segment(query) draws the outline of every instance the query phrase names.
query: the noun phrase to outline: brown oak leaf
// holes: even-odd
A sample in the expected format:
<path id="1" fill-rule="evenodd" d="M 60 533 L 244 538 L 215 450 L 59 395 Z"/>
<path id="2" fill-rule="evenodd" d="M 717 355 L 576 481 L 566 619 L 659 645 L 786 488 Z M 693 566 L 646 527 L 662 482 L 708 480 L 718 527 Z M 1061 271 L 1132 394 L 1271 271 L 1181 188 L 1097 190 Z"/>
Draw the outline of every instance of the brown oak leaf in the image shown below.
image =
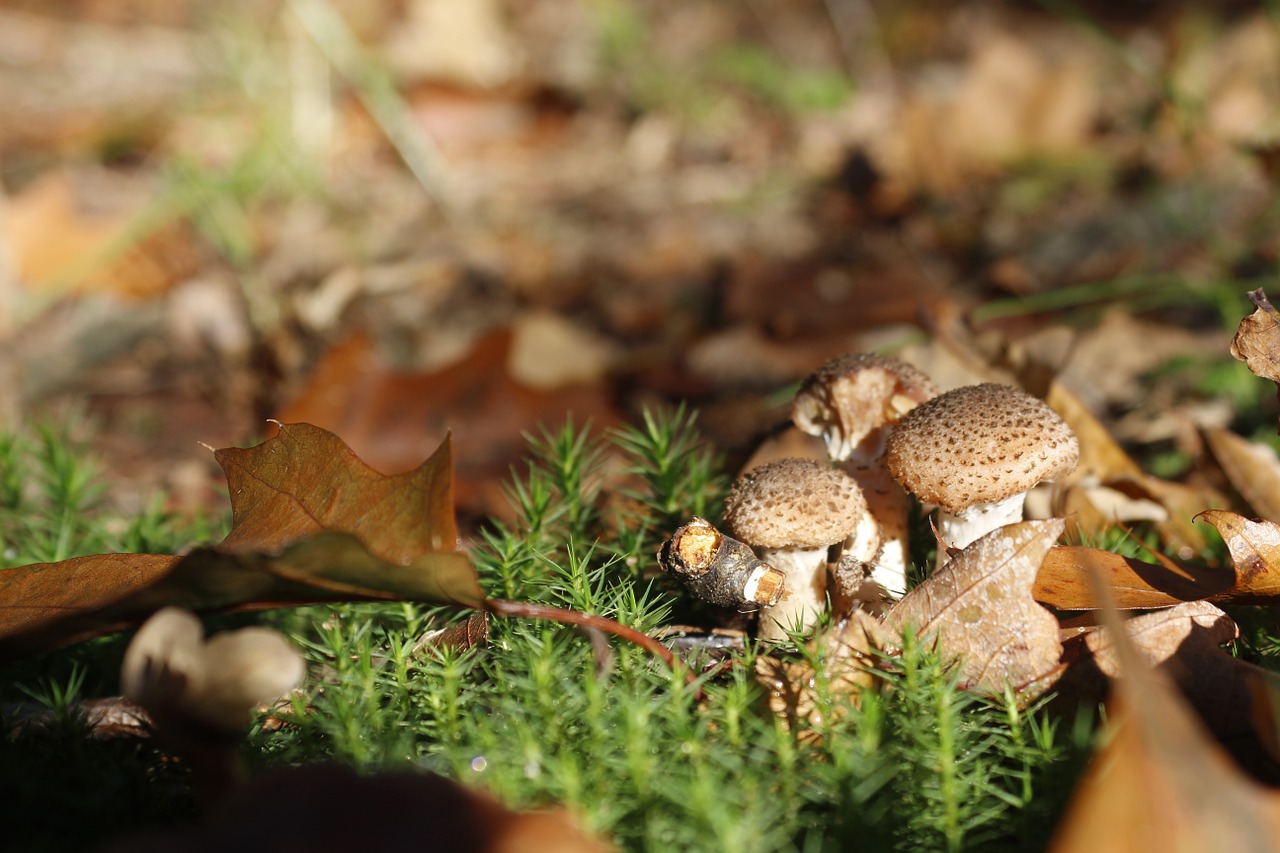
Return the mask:
<path id="1" fill-rule="evenodd" d="M 1062 519 L 1023 522 L 1002 527 L 973 543 L 900 601 L 887 613 L 885 622 L 900 631 L 911 625 L 921 638 L 935 638 L 943 654 L 957 658 L 961 685 L 997 696 L 1009 685 L 1026 702 L 1043 692 L 1062 652 L 1057 619 L 1032 598 L 1032 587 L 1042 560 L 1065 528 Z"/>
<path id="2" fill-rule="evenodd" d="M 248 609 L 314 602 L 359 599 L 412 599 L 479 607 L 484 597 L 467 556 L 455 551 L 458 536 L 453 507 L 451 449 L 448 440 L 418 470 L 386 477 L 365 465 L 336 435 L 307 424 L 279 424 L 276 436 L 252 448 L 219 450 L 215 454 L 227 474 L 233 509 L 233 529 L 218 547 L 196 549 L 186 556 L 105 554 L 0 571 L 0 657 L 23 653 L 136 625 L 161 607 L 175 605 L 195 610 Z"/>

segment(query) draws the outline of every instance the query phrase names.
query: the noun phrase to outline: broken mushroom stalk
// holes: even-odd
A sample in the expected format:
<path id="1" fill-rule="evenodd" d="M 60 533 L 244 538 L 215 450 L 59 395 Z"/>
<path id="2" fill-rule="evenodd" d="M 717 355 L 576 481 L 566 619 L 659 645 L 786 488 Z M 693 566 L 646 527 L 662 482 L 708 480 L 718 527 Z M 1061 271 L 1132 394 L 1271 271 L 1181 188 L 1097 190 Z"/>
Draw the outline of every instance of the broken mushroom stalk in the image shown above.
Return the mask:
<path id="1" fill-rule="evenodd" d="M 953 389 L 918 406 L 902 419 L 887 440 L 886 465 L 896 480 L 923 503 L 937 505 L 938 567 L 946 562 L 949 549 L 962 549 L 994 529 L 1022 520 L 1025 494 L 1039 484 L 1074 471 L 1079 457 L 1079 442 L 1069 426 L 1044 401 L 1010 386 L 989 383 Z"/>
<path id="2" fill-rule="evenodd" d="M 880 533 L 856 482 L 841 470 L 808 459 L 786 458 L 748 471 L 735 482 L 726 501 L 725 523 L 732 534 L 754 549 L 759 558 L 785 575 L 785 593 L 776 604 L 761 609 L 758 636 L 767 641 L 785 641 L 791 632 L 810 632 L 827 607 L 829 565 L 844 556 L 868 562 L 880 548 Z M 836 589 L 836 596 L 847 592 Z"/>
<path id="3" fill-rule="evenodd" d="M 717 606 L 742 609 L 774 606 L 783 594 L 784 574 L 760 560 L 746 544 L 722 533 L 704 519 L 694 517 L 692 521 L 678 529 L 659 551 L 659 562 L 664 570 L 677 576 L 698 597 Z"/>
<path id="4" fill-rule="evenodd" d="M 849 353 L 826 362 L 805 380 L 793 401 L 792 420 L 801 431 L 824 439 L 829 457 L 858 482 L 870 512 L 879 525 L 883 544 L 871 567 L 870 582 L 856 597 L 867 600 L 902 597 L 906 589 L 907 537 L 909 498 L 888 472 L 883 459 L 889 432 L 906 413 L 938 393 L 936 386 L 922 371 L 900 360 L 870 353 Z"/>

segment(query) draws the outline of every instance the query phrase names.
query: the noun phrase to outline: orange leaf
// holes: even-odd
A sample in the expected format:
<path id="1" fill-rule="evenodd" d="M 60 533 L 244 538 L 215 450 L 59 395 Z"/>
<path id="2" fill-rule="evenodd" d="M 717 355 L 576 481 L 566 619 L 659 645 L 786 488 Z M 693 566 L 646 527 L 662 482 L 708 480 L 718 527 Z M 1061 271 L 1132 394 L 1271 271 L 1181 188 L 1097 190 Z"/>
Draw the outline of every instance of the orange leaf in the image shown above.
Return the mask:
<path id="1" fill-rule="evenodd" d="M 1104 580 L 1118 607 L 1125 609 L 1169 607 L 1184 601 L 1217 598 L 1232 589 L 1232 577 L 1228 571 L 1169 561 L 1168 565 L 1149 563 L 1098 549 L 1079 546 L 1060 546 L 1049 550 L 1036 577 L 1033 593 L 1037 601 L 1063 610 L 1091 610 L 1099 606 L 1090 586 L 1089 576 L 1092 571 Z"/>

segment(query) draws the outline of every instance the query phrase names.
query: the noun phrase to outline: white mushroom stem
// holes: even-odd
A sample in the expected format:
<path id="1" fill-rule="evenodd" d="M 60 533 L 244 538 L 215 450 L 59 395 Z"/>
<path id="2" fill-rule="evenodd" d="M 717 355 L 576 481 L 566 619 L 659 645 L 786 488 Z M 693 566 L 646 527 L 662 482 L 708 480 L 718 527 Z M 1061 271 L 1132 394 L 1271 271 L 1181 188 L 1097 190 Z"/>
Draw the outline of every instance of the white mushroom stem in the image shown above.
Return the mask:
<path id="1" fill-rule="evenodd" d="M 891 532 L 882 523 L 876 507 L 891 508 L 895 492 L 863 491 L 870 510 L 858 520 L 857 524 L 830 565 L 832 589 L 830 595 L 833 611 L 838 619 L 857 606 L 875 612 L 888 596 L 900 597 L 903 589 L 893 590 L 892 572 L 886 574 L 883 565 L 904 565 L 905 551 L 886 538 Z M 902 537 L 905 542 L 907 497 L 885 472 L 884 476 L 903 501 L 901 524 Z M 862 571 L 841 570 L 845 565 L 862 567 Z M 883 556 L 887 551 L 889 555 L 887 562 Z"/>
<path id="2" fill-rule="evenodd" d="M 936 567 L 940 568 L 949 560 L 948 549 L 962 549 L 993 530 L 1022 520 L 1025 494 L 1021 492 L 996 501 L 976 503 L 954 514 L 939 506 L 935 521 L 939 542 Z"/>
<path id="3" fill-rule="evenodd" d="M 758 636 L 763 640 L 775 642 L 787 641 L 790 632 L 798 629 L 803 632 L 811 631 L 827 607 L 827 564 L 828 546 L 809 549 L 756 549 L 759 558 L 785 575 L 784 592 L 780 601 L 774 606 L 760 609 Z"/>
<path id="4" fill-rule="evenodd" d="M 883 437 L 878 440 L 879 447 L 874 457 L 868 459 L 861 453 L 857 453 L 841 464 L 842 468 L 857 482 L 867 503 L 869 512 L 878 524 L 878 554 L 875 550 L 860 559 L 871 562 L 871 581 L 892 598 L 900 598 L 906 592 L 906 574 L 909 496 L 893 479 L 883 462 Z M 854 596 L 861 600 L 867 599 L 864 592 Z M 883 436 L 887 430 L 876 430 Z"/>

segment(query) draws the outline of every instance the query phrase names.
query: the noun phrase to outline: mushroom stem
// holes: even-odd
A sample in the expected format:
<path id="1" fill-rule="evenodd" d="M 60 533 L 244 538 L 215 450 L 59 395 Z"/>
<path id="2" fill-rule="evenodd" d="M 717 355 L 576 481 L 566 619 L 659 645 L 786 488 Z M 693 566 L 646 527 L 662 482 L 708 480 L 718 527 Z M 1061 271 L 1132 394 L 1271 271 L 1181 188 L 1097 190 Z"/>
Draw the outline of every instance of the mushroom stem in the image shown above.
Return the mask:
<path id="1" fill-rule="evenodd" d="M 941 568 L 950 558 L 948 551 L 952 549 L 962 549 L 993 530 L 1022 520 L 1025 493 L 1016 493 L 1000 500 L 976 503 L 957 513 L 953 513 L 940 506 L 937 512 L 936 524 L 939 541 L 936 568 Z"/>
<path id="2" fill-rule="evenodd" d="M 815 626 L 827 606 L 827 561 L 828 547 L 808 549 L 757 549 L 760 558 L 785 575 L 784 593 L 776 605 L 761 609 L 758 635 L 763 641 L 780 642 L 788 640 L 790 631 L 808 632 Z"/>
<path id="3" fill-rule="evenodd" d="M 852 596 L 859 600 L 866 600 L 869 591 L 875 598 L 882 592 L 899 599 L 906 591 L 906 574 L 909 496 L 894 480 L 884 464 L 883 446 L 888 430 L 877 430 L 875 435 L 876 455 L 869 457 L 859 451 L 839 465 L 858 483 L 867 504 L 870 515 L 879 523 L 878 550 L 857 557 L 871 564 L 871 580 L 879 589 L 872 588 Z"/>

